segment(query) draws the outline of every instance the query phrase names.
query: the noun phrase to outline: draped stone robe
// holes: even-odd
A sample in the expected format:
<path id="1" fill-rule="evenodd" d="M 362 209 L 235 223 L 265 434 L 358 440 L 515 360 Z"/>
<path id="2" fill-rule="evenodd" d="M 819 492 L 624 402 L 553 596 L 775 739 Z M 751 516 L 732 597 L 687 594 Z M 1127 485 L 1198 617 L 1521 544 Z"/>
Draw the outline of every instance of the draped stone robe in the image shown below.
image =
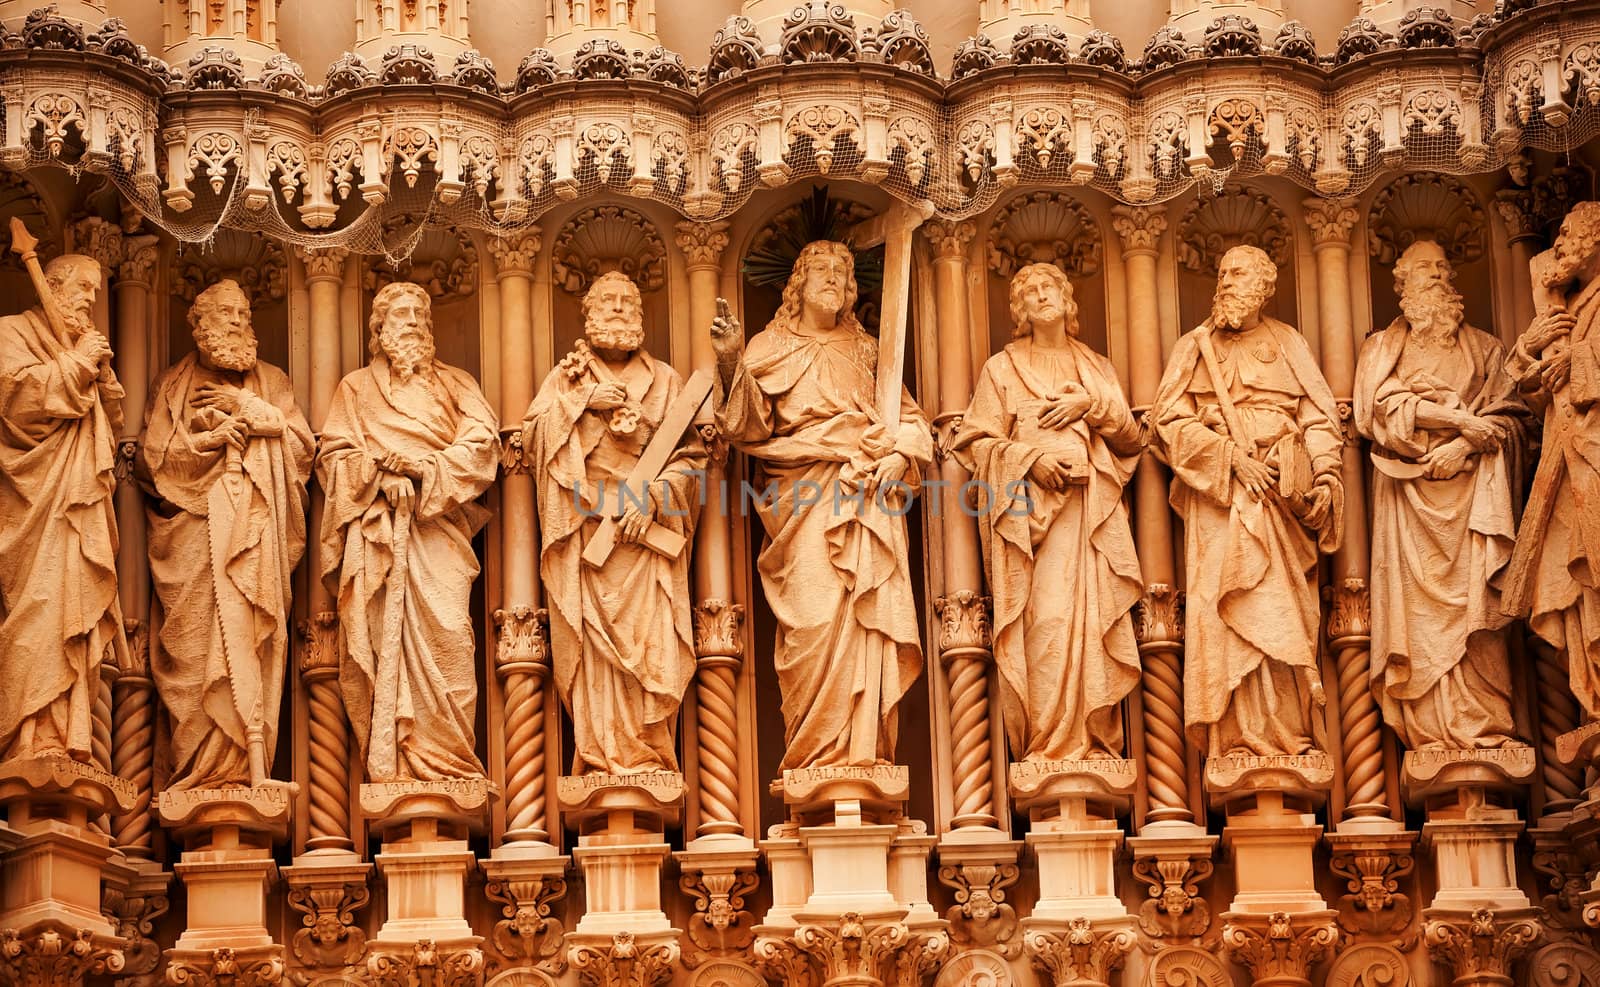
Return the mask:
<path id="1" fill-rule="evenodd" d="M 1528 416 L 1504 367 L 1504 347 L 1488 333 L 1465 325 L 1459 330 L 1453 352 L 1427 368 L 1407 359 L 1408 330 L 1402 318 L 1364 343 L 1357 371 L 1353 410 L 1358 431 L 1373 441 L 1371 674 L 1388 722 L 1408 747 L 1472 748 L 1504 745 L 1515 732 L 1510 705 L 1511 687 L 1498 580 L 1514 544 L 1513 467 Z M 1415 466 L 1427 453 L 1457 438 L 1457 430 L 1419 426 L 1419 407 L 1465 411 L 1492 421 L 1500 435 L 1497 446 L 1474 455 L 1462 471 L 1448 480 L 1414 476 Z"/>
<path id="2" fill-rule="evenodd" d="M 903 388 L 899 424 L 891 443 L 875 409 L 876 341 L 860 330 L 840 328 L 816 334 L 772 325 L 751 339 L 717 420 L 727 439 L 758 460 L 757 490 L 773 485 L 774 497 L 757 503 L 768 540 L 757 562 L 764 590 L 779 626 L 774 661 L 779 678 L 787 744 L 782 768 L 882 763 L 893 758 L 898 704 L 922 668 L 922 651 L 908 562 L 910 551 L 904 518 L 882 508 L 873 497 L 852 498 L 856 485 L 869 477 L 877 459 L 894 449 L 911 461 L 908 481 L 932 461 L 932 438 L 925 416 Z"/>
<path id="3" fill-rule="evenodd" d="M 100 380 L 99 366 L 56 338 L 38 308 L 0 322 L 0 559 L 0 759 L 62 752 L 87 762 L 91 752 L 92 708 L 102 660 L 125 666 L 128 656 L 115 568 L 118 534 L 114 511 L 115 465 L 124 391 L 113 375 Z"/>
<path id="4" fill-rule="evenodd" d="M 1199 346 L 1200 334 L 1214 332 L 1207 322 L 1178 341 L 1149 414 L 1153 435 L 1174 473 L 1170 502 L 1184 520 L 1186 566 L 1185 709 L 1190 728 L 1209 727 L 1211 754 L 1298 754 L 1321 748 L 1323 691 L 1316 662 L 1320 610 L 1315 573 L 1319 549 L 1334 552 L 1342 536 L 1343 492 L 1338 480 L 1342 440 L 1334 400 L 1302 336 L 1281 322 L 1265 318 L 1256 328 L 1239 334 L 1213 333 L 1220 370 L 1238 413 L 1244 436 L 1230 436 Z M 1332 480 L 1333 503 L 1323 527 L 1311 532 L 1276 490 L 1259 499 L 1236 480 L 1231 460 L 1237 443 L 1268 465 L 1289 465 L 1295 439 L 1303 442 L 1313 480 Z"/>
<path id="5" fill-rule="evenodd" d="M 464 371 L 436 362 L 403 385 L 392 379 L 389 362 L 381 357 L 344 378 L 335 395 L 323 433 L 316 474 L 327 496 L 321 536 L 325 580 L 336 595 L 345 649 L 340 684 L 371 782 L 482 777 L 473 739 L 476 680 L 470 591 L 480 567 L 470 540 L 486 521 L 489 512 L 474 502 L 493 482 L 498 468 L 498 423 L 476 383 Z M 398 510 L 381 494 L 376 460 L 392 450 L 420 461 L 423 473 L 410 514 Z"/>
<path id="6" fill-rule="evenodd" d="M 163 623 L 150 669 L 172 721 L 173 789 L 250 783 L 247 731 L 251 723 L 262 725 L 268 762 L 275 748 L 289 637 L 292 575 L 306 544 L 306 488 L 315 447 L 309 425 L 295 404 L 291 382 L 279 368 L 261 362 L 243 374 L 207 368 L 191 353 L 158 377 L 145 413 L 142 464 L 156 495 L 147 502 L 151 577 L 163 609 Z M 220 412 L 195 407 L 195 390 L 204 383 L 234 385 L 250 393 L 237 414 L 250 426 L 250 438 L 241 453 L 228 446 L 202 452 L 195 441 L 224 418 Z"/>
<path id="7" fill-rule="evenodd" d="M 1529 352 L 1520 339 L 1508 358 L 1508 371 L 1545 411 L 1544 439 L 1540 460 L 1503 585 L 1504 604 L 1509 613 L 1528 616 L 1531 629 L 1543 640 L 1566 654 L 1572 692 L 1591 716 L 1600 716 L 1600 278 L 1582 287 L 1566 304 L 1577 323 L 1565 343 L 1571 354 L 1570 379 L 1556 395 L 1543 388 L 1536 364 L 1541 354 Z"/>
<path id="8" fill-rule="evenodd" d="M 641 416 L 637 428 L 621 434 L 610 429 L 611 413 L 586 409 L 597 383 L 590 375 L 573 376 L 565 365 L 549 373 L 528 413 L 525 432 L 531 439 L 526 448 L 538 485 L 543 546 L 540 570 L 549 608 L 555 679 L 574 724 L 574 773 L 597 771 L 619 773 L 678 769 L 673 737 L 676 715 L 695 668 L 691 618 L 689 569 L 694 525 L 704 488 L 705 451 L 696 429 L 690 428 L 651 489 L 658 505 L 654 522 L 685 536 L 686 545 L 675 559 L 638 544 L 616 544 L 607 562 L 597 569 L 580 558 L 602 522 L 601 501 L 616 506 L 622 486 L 685 384 L 673 368 L 640 350 L 618 375 Z M 631 488 L 621 504 L 636 504 L 645 492 Z"/>
<path id="9" fill-rule="evenodd" d="M 1139 655 L 1129 612 L 1142 595 L 1142 578 L 1121 494 L 1141 451 L 1138 431 L 1110 362 L 1074 338 L 1064 349 L 1043 349 L 1028 338 L 1013 342 L 986 362 L 954 445 L 956 457 L 983 487 L 988 509 L 979 522 L 994 613 L 993 646 L 1002 708 L 1014 759 L 1048 760 L 1120 756 L 1124 747 L 1120 703 L 1139 683 Z M 1034 483 L 1019 487 L 1045 452 L 1066 453 L 1089 466 L 1088 484 L 1054 492 Z M 1043 430 L 1036 419 L 1068 382 L 1080 385 L 1092 400 L 1085 417 L 1059 430 Z"/>

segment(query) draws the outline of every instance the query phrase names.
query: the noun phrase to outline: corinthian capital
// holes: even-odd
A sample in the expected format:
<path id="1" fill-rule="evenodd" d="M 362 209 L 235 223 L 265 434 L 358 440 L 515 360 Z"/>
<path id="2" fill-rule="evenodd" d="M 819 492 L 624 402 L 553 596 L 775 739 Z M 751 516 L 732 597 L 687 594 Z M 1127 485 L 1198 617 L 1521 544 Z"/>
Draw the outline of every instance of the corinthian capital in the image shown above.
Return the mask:
<path id="1" fill-rule="evenodd" d="M 327 280 L 341 280 L 349 253 L 347 249 L 338 247 L 296 247 L 296 254 L 304 265 L 308 281 Z"/>
<path id="2" fill-rule="evenodd" d="M 1161 236 L 1166 232 L 1168 225 L 1163 211 L 1154 207 L 1134 206 L 1115 206 L 1113 210 L 1112 226 L 1119 237 L 1125 255 L 1145 252 L 1154 253 Z"/>
<path id="3" fill-rule="evenodd" d="M 1359 214 L 1353 206 L 1354 200 L 1311 197 L 1303 201 L 1304 216 L 1311 231 L 1314 247 L 1335 244 L 1349 246 L 1352 232 L 1359 220 Z"/>
<path id="4" fill-rule="evenodd" d="M 508 236 L 492 238 L 489 243 L 489 249 L 494 259 L 498 272 L 502 275 L 514 273 L 521 274 L 531 273 L 534 261 L 543 243 L 538 227 L 534 227 Z"/>
<path id="5" fill-rule="evenodd" d="M 723 221 L 713 222 L 680 222 L 675 227 L 675 245 L 685 254 L 689 267 L 716 266 L 730 242 L 728 232 L 729 224 Z"/>
<path id="6" fill-rule="evenodd" d="M 919 230 L 922 236 L 932 244 L 937 257 L 960 257 L 976 234 L 976 227 L 974 223 L 967 221 L 958 222 L 939 219 L 923 222 Z"/>

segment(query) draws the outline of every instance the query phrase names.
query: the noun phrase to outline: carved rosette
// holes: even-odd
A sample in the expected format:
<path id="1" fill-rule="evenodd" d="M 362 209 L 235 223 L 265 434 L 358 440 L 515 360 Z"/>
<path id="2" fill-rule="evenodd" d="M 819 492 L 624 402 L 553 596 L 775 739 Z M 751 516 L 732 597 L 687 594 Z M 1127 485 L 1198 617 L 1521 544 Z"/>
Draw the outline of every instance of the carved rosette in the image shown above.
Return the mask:
<path id="1" fill-rule="evenodd" d="M 992 645 L 989 611 L 991 599 L 971 590 L 958 590 L 936 600 L 935 607 L 941 618 L 939 643 L 941 656 L 948 662 L 964 658 L 987 659 Z"/>
<path id="2" fill-rule="evenodd" d="M 1394 841 L 1376 841 L 1349 847 L 1335 841 L 1329 864 L 1330 870 L 1345 881 L 1346 891 L 1337 901 L 1338 923 L 1344 933 L 1386 938 L 1400 936 L 1409 926 L 1413 911 L 1409 896 L 1400 891 L 1400 881 L 1414 870 L 1414 859 L 1410 851 L 1413 833 Z M 1407 949 L 1411 943 L 1408 939 L 1404 944 Z"/>
<path id="3" fill-rule="evenodd" d="M 733 958 L 744 952 L 753 942 L 754 915 L 745 907 L 745 898 L 759 887 L 759 874 L 753 870 L 719 869 L 683 873 L 680 877 L 680 888 L 694 898 L 694 914 L 688 923 L 687 936 L 696 949 L 684 957 L 687 966 L 696 967 L 713 958 Z"/>
<path id="4" fill-rule="evenodd" d="M 114 940 L 96 936 L 85 928 L 70 933 L 65 926 L 40 928 L 36 926 L 22 934 L 10 929 L 0 931 L 0 982 L 36 987 L 81 987 L 86 977 L 121 973 L 125 967 L 125 953 Z"/>
<path id="5" fill-rule="evenodd" d="M 490 940 L 496 951 L 510 966 L 532 966 L 552 977 L 559 977 L 566 971 L 567 959 L 563 948 L 565 932 L 562 922 L 552 915 L 553 905 L 567 894 L 567 884 L 564 877 L 553 875 L 518 876 L 492 879 L 484 886 L 487 897 L 500 906 L 502 918 L 496 922 Z"/>
<path id="6" fill-rule="evenodd" d="M 705 599 L 693 608 L 695 654 L 700 658 L 717 657 L 739 659 L 743 654 L 742 628 L 744 613 L 743 605 L 720 599 Z"/>
<path id="7" fill-rule="evenodd" d="M 286 897 L 288 907 L 301 914 L 302 927 L 294 933 L 290 945 L 293 955 L 301 965 L 315 969 L 337 968 L 354 964 L 364 953 L 367 940 L 364 932 L 355 921 L 354 913 L 369 902 L 370 892 L 365 880 L 350 880 L 333 883 L 291 886 Z"/>
<path id="8" fill-rule="evenodd" d="M 1134 861 L 1133 876 L 1147 885 L 1149 899 L 1141 904 L 1138 915 L 1139 928 L 1149 938 L 1164 941 L 1190 941 L 1205 935 L 1211 924 L 1211 913 L 1206 901 L 1199 891 L 1199 884 L 1212 874 L 1215 866 L 1209 856 L 1140 856 Z"/>
<path id="9" fill-rule="evenodd" d="M 1426 915 L 1423 937 L 1430 955 L 1435 962 L 1448 967 L 1456 983 L 1511 987 L 1516 982 L 1511 975 L 1513 964 L 1544 936 L 1543 927 L 1533 910 L 1498 911 L 1481 907 L 1469 915 L 1436 911 Z"/>
<path id="10" fill-rule="evenodd" d="M 113 470 L 114 476 L 118 483 L 129 483 L 134 482 L 134 468 L 140 445 L 138 438 L 125 438 L 118 441 Z"/>
<path id="11" fill-rule="evenodd" d="M 497 609 L 493 615 L 497 633 L 498 645 L 496 659 L 497 672 L 503 677 L 519 673 L 532 673 L 548 666 L 547 610 L 523 605 L 505 609 Z"/>
<path id="12" fill-rule="evenodd" d="M 1227 913 L 1221 937 L 1221 946 L 1230 959 L 1248 969 L 1257 983 L 1271 984 L 1275 987 L 1310 987 L 1309 969 L 1324 958 L 1338 938 L 1338 931 L 1330 912 L 1296 913 L 1276 912 L 1266 916 L 1235 913 Z"/>
<path id="13" fill-rule="evenodd" d="M 1022 944 L 1016 933 L 1018 923 L 1014 907 L 1006 902 L 1006 890 L 1020 879 L 1020 870 L 1015 863 L 967 861 L 962 863 L 941 866 L 937 873 L 938 881 L 954 891 L 956 904 L 946 911 L 945 918 L 950 924 L 952 942 L 963 948 L 989 947 L 1007 958 L 1014 958 L 1020 951 Z"/>
<path id="14" fill-rule="evenodd" d="M 1054 987 L 1104 987 L 1135 945 L 1136 937 L 1130 928 L 1097 928 L 1086 916 L 1071 919 L 1065 930 L 1059 933 L 1031 928 L 1024 933 L 1024 947 L 1034 966 L 1046 975 Z"/>
<path id="15" fill-rule="evenodd" d="M 500 437 L 501 463 L 502 476 L 529 475 L 532 470 L 523 441 L 523 433 L 521 427 L 502 428 Z"/>
<path id="16" fill-rule="evenodd" d="M 669 982 L 680 957 L 680 946 L 676 941 L 640 942 L 632 932 L 621 932 L 614 935 L 610 944 L 577 944 L 569 948 L 568 959 L 584 987 L 662 987 Z"/>
<path id="17" fill-rule="evenodd" d="M 480 948 L 439 948 L 431 938 L 417 941 L 409 951 L 374 949 L 367 956 L 366 967 L 374 987 L 410 987 L 414 984 L 430 987 L 477 987 L 484 967 L 484 954 Z"/>
<path id="18" fill-rule="evenodd" d="M 275 987 L 283 982 L 284 968 L 280 947 L 270 946 L 250 949 L 219 948 L 201 953 L 171 954 L 165 977 L 171 987 Z"/>
<path id="19" fill-rule="evenodd" d="M 935 461 L 941 465 L 945 463 L 952 454 L 955 439 L 964 424 L 964 412 L 943 412 L 935 417 L 931 424 L 933 435 Z"/>

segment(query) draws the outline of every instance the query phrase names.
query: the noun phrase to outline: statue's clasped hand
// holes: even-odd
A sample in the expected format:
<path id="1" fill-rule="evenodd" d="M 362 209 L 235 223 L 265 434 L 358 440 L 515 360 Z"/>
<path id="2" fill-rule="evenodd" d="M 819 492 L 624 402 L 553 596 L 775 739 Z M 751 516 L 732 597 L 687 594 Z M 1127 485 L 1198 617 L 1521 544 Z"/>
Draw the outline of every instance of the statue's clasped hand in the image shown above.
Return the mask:
<path id="1" fill-rule="evenodd" d="M 1068 382 L 1056 396 L 1049 400 L 1039 417 L 1039 426 L 1048 429 L 1063 429 L 1082 419 L 1091 407 L 1092 399 L 1078 384 Z"/>
<path id="2" fill-rule="evenodd" d="M 1277 479 L 1277 469 L 1252 457 L 1240 447 L 1235 447 L 1232 458 L 1232 465 L 1234 476 L 1255 499 L 1260 499 L 1273 489 Z"/>

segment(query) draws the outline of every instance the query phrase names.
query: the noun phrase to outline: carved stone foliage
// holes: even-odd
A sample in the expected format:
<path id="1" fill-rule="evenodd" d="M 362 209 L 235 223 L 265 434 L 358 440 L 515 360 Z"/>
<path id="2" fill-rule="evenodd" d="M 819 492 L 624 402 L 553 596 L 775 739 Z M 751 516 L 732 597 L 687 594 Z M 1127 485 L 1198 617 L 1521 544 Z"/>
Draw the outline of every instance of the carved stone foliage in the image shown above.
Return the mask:
<path id="1" fill-rule="evenodd" d="M 476 987 L 482 976 L 484 957 L 482 950 L 474 948 L 454 949 L 439 949 L 431 938 L 418 941 L 409 951 L 377 950 L 369 952 L 366 962 L 367 972 L 374 987 Z"/>
<path id="2" fill-rule="evenodd" d="M 1189 57 L 1189 50 L 1182 32 L 1170 26 L 1163 26 L 1157 30 L 1145 47 L 1143 54 L 1143 65 L 1147 71 L 1184 61 Z"/>
<path id="3" fill-rule="evenodd" d="M 923 977 L 932 972 L 949 951 L 949 936 L 942 931 L 913 933 L 903 922 L 869 925 L 859 913 L 849 912 L 841 916 L 836 926 L 800 925 L 791 938 L 758 937 L 753 947 L 758 962 L 767 969 L 768 977 L 794 987 L 809 987 L 837 983 L 877 983 L 892 987 L 917 987 Z"/>
<path id="4" fill-rule="evenodd" d="M 1099 272 L 1103 258 L 1103 240 L 1097 224 L 1084 205 L 1069 195 L 1057 192 L 1041 191 L 1017 196 L 1006 203 L 995 215 L 989 239 L 988 258 L 990 269 L 1000 277 L 1008 280 L 1022 267 L 1036 262 L 1054 263 L 1074 279 L 1093 276 Z"/>
<path id="5" fill-rule="evenodd" d="M 720 870 L 685 873 L 680 876 L 680 888 L 694 899 L 694 911 L 686 931 L 689 940 L 696 948 L 694 955 L 686 956 L 686 962 L 697 967 L 713 956 L 732 956 L 743 952 L 753 942 L 755 917 L 745 906 L 747 897 L 760 885 L 760 875 L 752 870 Z"/>
<path id="6" fill-rule="evenodd" d="M 51 158 L 61 158 L 69 140 L 79 145 L 84 142 L 88 125 L 86 115 L 77 100 L 68 95 L 47 92 L 33 98 L 26 111 L 26 127 L 30 134 L 36 133 L 46 152 Z"/>
<path id="7" fill-rule="evenodd" d="M 669 981 L 680 954 L 680 947 L 675 941 L 659 942 L 638 942 L 632 932 L 615 933 L 610 944 L 581 944 L 572 946 L 569 951 L 569 960 L 584 987 L 661 987 Z"/>
<path id="8" fill-rule="evenodd" d="M 707 85 L 733 78 L 756 67 L 761 60 L 761 42 L 752 22 L 746 17 L 735 15 L 714 35 L 711 46 L 710 57 L 706 71 Z"/>
<path id="9" fill-rule="evenodd" d="M 1315 65 L 1318 57 L 1315 41 L 1310 31 L 1299 20 L 1289 20 L 1282 25 L 1272 44 L 1272 49 L 1282 57 L 1290 58 Z"/>
<path id="10" fill-rule="evenodd" d="M 826 104 L 805 107 L 788 119 L 785 129 L 786 160 L 803 153 L 807 147 L 820 173 L 829 174 L 841 139 L 857 143 L 861 125 L 852 113 L 838 106 Z"/>
<path id="11" fill-rule="evenodd" d="M 1088 987 L 1107 984 L 1133 948 L 1136 938 L 1132 930 L 1127 928 L 1097 929 L 1086 917 L 1071 919 L 1066 929 L 1058 933 L 1034 929 L 1027 930 L 1024 935 L 1025 948 L 1034 966 L 1042 972 L 1054 987 Z"/>
<path id="12" fill-rule="evenodd" d="M 1230 914 L 1222 932 L 1222 947 L 1232 960 L 1247 968 L 1257 981 L 1291 983 L 1306 982 L 1310 968 L 1325 957 L 1339 936 L 1334 923 L 1316 915 L 1306 916 L 1277 912 L 1265 917 Z"/>
<path id="13" fill-rule="evenodd" d="M 1210 876 L 1215 866 L 1209 857 L 1178 857 L 1151 856 L 1136 858 L 1133 868 L 1134 877 L 1147 885 L 1149 898 L 1140 905 L 1138 916 L 1139 929 L 1149 938 L 1164 940 L 1192 939 L 1204 935 L 1212 922 L 1210 908 L 1200 893 L 1199 884 Z"/>
<path id="14" fill-rule="evenodd" d="M 742 628 L 744 612 L 744 606 L 720 599 L 706 599 L 694 607 L 692 614 L 694 625 L 694 645 L 697 656 L 717 655 L 739 657 L 743 652 Z"/>
<path id="15" fill-rule="evenodd" d="M 283 982 L 284 964 L 276 946 L 243 951 L 222 947 L 197 955 L 174 956 L 170 961 L 165 975 L 167 983 L 173 987 L 275 987 Z"/>
<path id="16" fill-rule="evenodd" d="M 125 968 L 125 956 L 121 949 L 96 940 L 89 930 L 81 929 L 73 933 L 61 928 L 36 928 L 23 935 L 11 929 L 0 931 L 0 981 L 32 987 L 79 987 L 87 976 L 100 976 L 119 973 Z"/>
<path id="17" fill-rule="evenodd" d="M 1021 947 L 1020 937 L 1016 936 L 1018 925 L 1015 909 L 1006 900 L 1006 889 L 1017 883 L 1021 870 L 1013 863 L 980 863 L 968 861 L 963 863 L 940 866 L 937 874 L 939 882 L 954 890 L 956 903 L 946 911 L 945 918 L 950 924 L 951 939 L 957 946 L 965 948 L 990 947 L 1006 958 L 1016 957 Z"/>
<path id="18" fill-rule="evenodd" d="M 1458 101 L 1448 93 L 1434 89 L 1421 91 L 1410 97 L 1405 104 L 1402 117 L 1402 128 L 1409 136 L 1440 137 L 1451 131 L 1459 131 L 1461 124 L 1461 109 Z"/>
<path id="19" fill-rule="evenodd" d="M 598 38 L 584 42 L 573 56 L 573 74 L 575 78 L 585 80 L 622 79 L 628 76 L 630 62 L 628 52 L 618 41 L 608 38 Z"/>
<path id="20" fill-rule="evenodd" d="M 1167 583 L 1152 583 L 1147 586 L 1146 593 L 1137 606 L 1135 612 L 1135 635 L 1141 645 L 1177 644 L 1182 641 L 1184 628 L 1184 594 Z"/>
<path id="21" fill-rule="evenodd" d="M 338 95 L 344 92 L 374 84 L 378 81 L 377 73 L 370 69 L 360 57 L 350 52 L 345 52 L 330 65 L 326 73 L 325 94 L 330 97 Z"/>
<path id="22" fill-rule="evenodd" d="M 1026 25 L 1016 32 L 1012 39 L 1011 50 L 1012 61 L 1017 64 L 1065 64 L 1071 59 L 1070 42 L 1065 32 L 1058 25 L 1039 23 Z"/>
<path id="23" fill-rule="evenodd" d="M 516 90 L 520 95 L 538 86 L 552 84 L 560 77 L 561 69 L 551 52 L 543 48 L 536 48 L 523 58 L 518 66 L 515 84 Z"/>
<path id="24" fill-rule="evenodd" d="M 1595 949 L 1574 941 L 1550 943 L 1538 950 L 1529 961 L 1528 966 L 1531 987 L 1600 987 L 1600 955 Z"/>
<path id="25" fill-rule="evenodd" d="M 1476 978 L 1504 978 L 1503 982 L 1510 983 L 1512 966 L 1543 934 L 1537 919 L 1524 915 L 1500 916 L 1493 909 L 1481 908 L 1468 915 L 1429 915 L 1425 924 L 1423 936 L 1429 953 L 1435 961 L 1447 967 L 1458 981 Z"/>
<path id="26" fill-rule="evenodd" d="M 940 653 L 948 659 L 963 654 L 988 651 L 991 646 L 991 623 L 989 613 L 992 599 L 969 590 L 958 590 L 946 596 L 939 598 L 934 605 L 941 618 L 939 643 Z"/>
<path id="27" fill-rule="evenodd" d="M 1149 159 L 1154 175 L 1160 179 L 1174 179 L 1183 173 L 1185 160 L 1189 147 L 1187 125 L 1182 116 L 1174 112 L 1166 112 L 1155 115 L 1150 124 L 1149 135 Z"/>
<path id="28" fill-rule="evenodd" d="M 496 663 L 502 674 L 509 674 L 509 669 L 519 666 L 544 666 L 548 661 L 548 611 L 542 608 L 536 609 L 526 606 L 518 606 L 508 609 L 497 609 L 493 614 L 498 640 Z M 516 436 L 516 448 L 521 453 L 520 429 L 507 430 L 507 436 Z"/>
<path id="29" fill-rule="evenodd" d="M 1332 964 L 1327 975 L 1326 987 L 1409 987 L 1411 979 L 1409 967 L 1403 954 L 1391 945 L 1364 943 L 1345 948 Z"/>
<path id="30" fill-rule="evenodd" d="M 382 57 L 377 79 L 385 85 L 423 85 L 431 83 L 438 77 L 433 52 L 425 46 L 409 44 L 390 47 Z"/>
<path id="31" fill-rule="evenodd" d="M 291 886 L 285 899 L 290 908 L 301 914 L 301 928 L 294 932 L 290 947 L 295 959 L 304 966 L 321 969 L 349 966 L 359 960 L 366 947 L 366 935 L 355 920 L 355 912 L 365 906 L 371 897 L 366 881 L 362 879 L 347 882 Z"/>
<path id="32" fill-rule="evenodd" d="M 954 53 L 952 65 L 952 78 L 958 80 L 966 76 L 992 67 L 1000 57 L 1000 52 L 987 36 L 981 34 L 960 43 Z"/>
<path id="33" fill-rule="evenodd" d="M 1230 13 L 1213 20 L 1205 30 L 1202 46 L 1206 57 L 1222 57 L 1255 56 L 1261 54 L 1262 44 L 1259 30 L 1251 19 Z"/>
<path id="34" fill-rule="evenodd" d="M 415 188 L 423 169 L 437 161 L 439 148 L 436 139 L 423 127 L 398 127 L 388 135 L 384 145 L 383 160 L 385 167 L 391 169 L 397 164 L 408 188 Z"/>
<path id="35" fill-rule="evenodd" d="M 896 10 L 884 16 L 876 36 L 880 57 L 884 62 L 931 77 L 936 74 L 926 31 L 911 15 L 909 11 Z"/>
<path id="36" fill-rule="evenodd" d="M 562 922 L 552 915 L 553 905 L 566 895 L 567 887 L 565 879 L 558 877 L 520 877 L 492 879 L 485 886 L 486 897 L 500 906 L 500 916 L 490 937 L 490 943 L 505 963 L 533 967 L 553 977 L 558 977 L 566 971 L 567 959 L 563 948 L 565 931 Z"/>
<path id="37" fill-rule="evenodd" d="M 1228 99 L 1221 102 L 1212 110 L 1209 120 L 1209 132 L 1212 139 L 1227 145 L 1235 161 L 1242 160 L 1252 143 L 1260 141 L 1264 126 L 1264 117 L 1261 109 L 1254 101 L 1243 99 Z"/>
<path id="38" fill-rule="evenodd" d="M 1370 254 L 1381 264 L 1391 265 L 1405 249 L 1418 239 L 1433 239 L 1441 245 L 1452 264 L 1458 266 L 1480 259 L 1486 249 L 1489 225 L 1484 210 L 1470 189 L 1458 179 L 1435 173 L 1415 173 L 1401 176 L 1378 193 L 1369 209 L 1368 246 Z"/>
<path id="39" fill-rule="evenodd" d="M 1335 51 L 1335 62 L 1341 65 L 1356 59 L 1374 54 L 1386 48 L 1395 46 L 1397 42 L 1393 36 L 1381 30 L 1370 18 L 1358 17 L 1349 23 L 1341 32 L 1336 42 Z"/>
<path id="40" fill-rule="evenodd" d="M 1431 8 L 1425 6 L 1410 10 L 1402 17 L 1396 33 L 1401 47 L 1409 48 L 1455 47 L 1456 33 L 1452 17 L 1448 11 L 1442 8 Z"/>
<path id="41" fill-rule="evenodd" d="M 646 293 L 660 289 L 666 282 L 666 245 L 653 223 L 637 212 L 624 206 L 605 205 L 584 210 L 572 217 L 557 234 L 553 244 L 554 277 L 562 289 L 572 294 L 582 296 L 596 277 L 609 271 L 620 271 L 628 276 Z"/>
<path id="42" fill-rule="evenodd" d="M 186 87 L 195 90 L 237 90 L 244 88 L 245 78 L 243 62 L 234 51 L 220 46 L 206 46 L 189 58 L 182 71 Z"/>
<path id="43" fill-rule="evenodd" d="M 1564 65 L 1566 82 L 1574 98 L 1590 106 L 1600 105 L 1600 43 L 1586 42 L 1574 46 L 1567 56 Z M 1508 72 L 1508 89 L 1511 76 Z"/>
<path id="44" fill-rule="evenodd" d="M 480 264 L 476 245 L 471 236 L 461 230 L 422 224 L 420 217 L 399 212 L 385 221 L 384 238 L 387 245 L 399 247 L 395 257 L 385 257 L 375 261 L 365 274 L 365 288 L 375 291 L 390 283 L 407 281 L 421 284 L 437 302 L 470 295 L 477 290 Z"/>
<path id="45" fill-rule="evenodd" d="M 177 257 L 172 283 L 173 294 L 189 303 L 204 289 L 226 278 L 235 279 L 254 306 L 282 300 L 286 289 L 287 257 L 279 241 L 234 230 L 219 230 L 208 249 L 190 246 Z"/>
<path id="46" fill-rule="evenodd" d="M 1241 187 L 1230 187 L 1212 196 L 1198 199 L 1187 208 L 1179 222 L 1178 260 L 1188 271 L 1209 276 L 1215 274 L 1222 255 L 1234 246 L 1246 244 L 1262 248 L 1279 267 L 1291 260 L 1291 234 L 1287 218 L 1272 199 L 1264 193 Z"/>
<path id="47" fill-rule="evenodd" d="M 1070 114 L 1054 107 L 1028 107 L 1017 118 L 1015 129 L 1019 148 L 1028 152 L 1030 158 L 1040 171 L 1048 171 L 1057 159 L 1070 159 L 1072 151 L 1072 128 Z"/>
<path id="48" fill-rule="evenodd" d="M 124 956 L 123 975 L 129 977 L 143 976 L 154 972 L 160 963 L 161 945 L 152 938 L 155 921 L 170 910 L 170 898 L 163 883 L 160 887 L 138 889 L 107 886 L 102 894 L 102 911 L 115 927 L 117 937 L 125 941 L 122 951 Z M 147 633 L 141 628 L 126 628 L 130 634 L 130 651 L 133 647 L 132 639 L 136 632 L 140 639 L 140 650 L 144 652 L 147 642 Z M 142 668 L 122 669 L 123 674 L 146 674 L 147 665 Z"/>

